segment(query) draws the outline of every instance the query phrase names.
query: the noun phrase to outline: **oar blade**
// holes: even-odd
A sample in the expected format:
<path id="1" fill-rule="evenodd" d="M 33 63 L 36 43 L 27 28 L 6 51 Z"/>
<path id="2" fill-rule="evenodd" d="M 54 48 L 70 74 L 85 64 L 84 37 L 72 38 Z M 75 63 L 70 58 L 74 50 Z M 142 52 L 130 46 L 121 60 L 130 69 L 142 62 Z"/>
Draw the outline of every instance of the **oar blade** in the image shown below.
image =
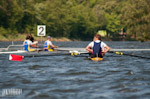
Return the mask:
<path id="1" fill-rule="evenodd" d="M 14 61 L 22 61 L 24 57 L 24 56 L 12 54 L 9 55 L 9 60 Z"/>
<path id="2" fill-rule="evenodd" d="M 122 55 L 123 55 L 123 52 L 115 52 L 115 54 Z"/>

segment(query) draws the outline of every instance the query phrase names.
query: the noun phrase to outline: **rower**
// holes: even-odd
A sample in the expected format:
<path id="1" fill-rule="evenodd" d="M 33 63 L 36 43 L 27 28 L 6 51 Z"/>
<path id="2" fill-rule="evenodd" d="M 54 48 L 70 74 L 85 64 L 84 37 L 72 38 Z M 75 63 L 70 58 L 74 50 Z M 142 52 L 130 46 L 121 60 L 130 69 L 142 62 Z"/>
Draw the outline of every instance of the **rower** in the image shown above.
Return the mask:
<path id="1" fill-rule="evenodd" d="M 89 44 L 86 48 L 86 49 L 90 54 L 91 52 L 91 57 L 101 57 L 102 58 L 106 52 L 108 52 L 110 49 L 110 47 L 105 44 L 105 43 L 101 41 L 101 35 L 97 34 L 94 36 L 94 37 L 92 42 L 90 43 Z"/>
<path id="2" fill-rule="evenodd" d="M 35 41 L 33 36 L 31 34 L 27 34 L 30 36 L 30 41 L 32 41 L 32 47 L 37 47 L 38 41 Z"/>
<path id="3" fill-rule="evenodd" d="M 51 37 L 49 36 L 47 36 L 47 41 L 45 41 L 44 46 L 44 50 L 47 51 L 54 51 L 54 48 L 58 48 L 58 46 L 53 45 L 51 41 Z"/>
<path id="4" fill-rule="evenodd" d="M 37 51 L 38 50 L 30 47 L 36 47 L 37 49 L 37 43 L 32 43 L 31 39 L 30 41 L 31 37 L 30 35 L 27 35 L 26 39 L 23 43 L 25 52 L 26 51 L 30 51 L 29 52 L 33 51 Z"/>

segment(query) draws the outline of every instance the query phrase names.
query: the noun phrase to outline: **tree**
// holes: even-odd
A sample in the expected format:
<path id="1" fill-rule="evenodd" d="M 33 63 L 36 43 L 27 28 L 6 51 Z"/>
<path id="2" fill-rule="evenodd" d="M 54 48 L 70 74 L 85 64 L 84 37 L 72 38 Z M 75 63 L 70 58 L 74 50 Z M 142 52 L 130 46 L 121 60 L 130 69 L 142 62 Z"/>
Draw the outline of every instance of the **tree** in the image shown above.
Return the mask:
<path id="1" fill-rule="evenodd" d="M 127 33 L 132 36 L 136 39 L 139 39 L 147 37 L 145 36 L 146 34 L 149 38 L 150 31 L 149 33 L 150 29 L 149 27 L 148 29 L 150 22 L 150 14 L 149 9 L 150 11 L 150 5 L 147 0 L 137 0 L 131 1 L 133 0 L 128 0 L 128 1 L 125 6 L 122 10 L 123 13 L 121 17 L 122 17 L 122 22 L 125 26 L 127 30 Z"/>

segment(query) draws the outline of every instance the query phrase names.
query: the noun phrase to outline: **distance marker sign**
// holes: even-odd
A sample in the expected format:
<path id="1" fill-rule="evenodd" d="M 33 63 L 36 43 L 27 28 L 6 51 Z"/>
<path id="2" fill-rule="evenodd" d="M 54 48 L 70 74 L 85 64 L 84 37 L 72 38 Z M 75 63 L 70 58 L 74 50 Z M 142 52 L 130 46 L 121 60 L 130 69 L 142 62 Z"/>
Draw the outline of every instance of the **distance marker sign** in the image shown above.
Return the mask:
<path id="1" fill-rule="evenodd" d="M 46 36 L 46 26 L 44 25 L 37 25 L 37 36 Z"/>

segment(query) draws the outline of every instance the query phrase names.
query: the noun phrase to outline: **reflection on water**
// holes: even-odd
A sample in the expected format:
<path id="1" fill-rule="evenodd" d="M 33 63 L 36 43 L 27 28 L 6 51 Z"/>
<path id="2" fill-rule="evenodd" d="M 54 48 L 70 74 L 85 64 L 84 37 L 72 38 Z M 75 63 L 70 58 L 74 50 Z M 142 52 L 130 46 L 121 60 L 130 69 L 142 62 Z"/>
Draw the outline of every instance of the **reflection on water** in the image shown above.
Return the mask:
<path id="1" fill-rule="evenodd" d="M 12 96 L 19 99 L 24 98 L 38 98 L 59 99 L 63 99 L 61 98 L 68 99 L 99 99 L 112 98 L 116 99 L 121 98 L 139 99 L 150 98 L 150 61 L 146 59 L 139 58 L 127 56 L 121 56 L 115 55 L 111 53 L 107 53 L 103 61 L 99 62 L 94 62 L 89 60 L 85 57 L 61 56 L 40 57 L 30 58 L 25 58 L 22 62 L 18 62 L 8 61 L 8 55 L 0 55 L 0 95 L 3 88 L 4 89 L 12 89 L 10 88 L 18 89 L 22 89 L 22 94 L 17 96 Z M 113 48 L 141 48 L 141 46 L 145 48 L 150 48 L 150 42 L 141 43 L 139 42 L 105 42 Z M 54 42 L 56 45 L 64 47 L 84 47 L 90 42 Z M 150 56 L 150 52 L 131 52 L 139 55 Z M 1 48 L 12 43 L 0 42 Z M 11 98 L 6 96 L 3 98 Z"/>

